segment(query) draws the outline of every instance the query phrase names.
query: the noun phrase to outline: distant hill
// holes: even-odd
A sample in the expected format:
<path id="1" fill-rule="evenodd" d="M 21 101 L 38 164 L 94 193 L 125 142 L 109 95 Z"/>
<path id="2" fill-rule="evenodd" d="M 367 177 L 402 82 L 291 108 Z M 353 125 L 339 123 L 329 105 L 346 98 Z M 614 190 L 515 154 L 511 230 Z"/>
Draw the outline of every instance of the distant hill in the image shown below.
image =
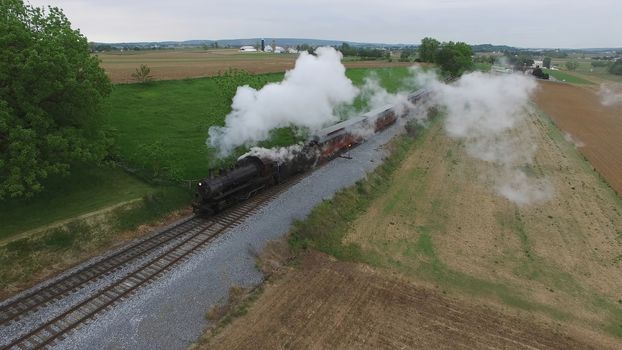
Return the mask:
<path id="1" fill-rule="evenodd" d="M 476 45 L 471 45 L 473 49 L 474 52 L 512 52 L 524 50 L 525 49 L 504 45 L 482 44 L 478 44 Z"/>

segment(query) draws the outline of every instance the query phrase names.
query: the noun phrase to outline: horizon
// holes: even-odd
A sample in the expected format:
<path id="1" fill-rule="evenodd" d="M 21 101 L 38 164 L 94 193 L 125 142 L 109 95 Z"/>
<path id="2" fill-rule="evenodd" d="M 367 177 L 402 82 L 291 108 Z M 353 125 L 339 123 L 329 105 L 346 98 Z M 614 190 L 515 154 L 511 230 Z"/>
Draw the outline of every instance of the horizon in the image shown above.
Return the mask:
<path id="1" fill-rule="evenodd" d="M 320 41 L 339 42 L 353 44 L 385 45 L 389 46 L 419 46 L 420 42 L 411 43 L 403 42 L 390 43 L 388 42 L 354 41 L 335 39 L 312 38 L 306 37 L 241 37 L 239 38 L 199 39 L 165 40 L 133 41 L 101 42 L 103 41 L 88 41 L 99 44 L 107 44 L 111 45 L 128 44 L 159 43 L 171 42 L 174 43 L 181 43 L 195 41 L 217 42 L 255 40 L 259 40 L 263 39 L 268 40 L 299 40 Z M 622 46 L 600 47 L 524 47 L 503 43 L 492 43 L 488 42 L 482 43 L 466 43 L 472 46 L 481 46 L 485 45 L 498 46 L 504 46 L 526 50 L 594 50 L 613 49 L 615 50 L 622 49 Z M 266 41 L 266 45 L 271 44 Z"/>
<path id="2" fill-rule="evenodd" d="M 271 0 L 259 3 L 241 0 L 217 1 L 206 4 L 197 0 L 188 0 L 172 3 L 159 0 L 126 2 L 119 0 L 102 2 L 91 0 L 25 0 L 30 4 L 38 7 L 51 5 L 61 8 L 74 27 L 79 29 L 90 41 L 103 43 L 184 41 L 188 38 L 248 38 L 263 37 L 312 38 L 335 37 L 336 32 L 345 42 L 382 43 L 418 43 L 423 37 L 433 37 L 441 41 L 460 41 L 470 43 L 497 43 L 520 48 L 613 48 L 622 47 L 620 39 L 611 33 L 622 33 L 622 22 L 618 18 L 622 10 L 622 3 L 612 0 L 573 4 L 560 0 L 527 0 L 520 3 L 488 0 L 473 0 L 469 1 L 447 0 L 442 1 L 420 0 L 415 2 L 404 0 L 386 3 L 370 0 L 345 0 L 341 1 L 307 0 L 293 3 Z"/>

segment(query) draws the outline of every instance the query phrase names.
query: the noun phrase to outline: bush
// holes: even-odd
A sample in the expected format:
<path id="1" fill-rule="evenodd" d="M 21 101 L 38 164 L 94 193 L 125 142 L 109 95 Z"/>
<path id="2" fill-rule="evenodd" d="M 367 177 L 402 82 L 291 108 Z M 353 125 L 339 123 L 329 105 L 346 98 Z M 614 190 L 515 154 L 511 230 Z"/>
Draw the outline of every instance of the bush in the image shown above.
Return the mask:
<path id="1" fill-rule="evenodd" d="M 614 63 L 608 68 L 609 73 L 617 75 L 622 75 L 622 61 L 618 61 Z"/>
<path id="2" fill-rule="evenodd" d="M 132 74 L 132 77 L 136 80 L 141 83 L 147 83 L 153 81 L 153 77 L 150 74 L 150 69 L 147 65 L 141 64 L 139 68 L 136 69 L 135 73 Z"/>

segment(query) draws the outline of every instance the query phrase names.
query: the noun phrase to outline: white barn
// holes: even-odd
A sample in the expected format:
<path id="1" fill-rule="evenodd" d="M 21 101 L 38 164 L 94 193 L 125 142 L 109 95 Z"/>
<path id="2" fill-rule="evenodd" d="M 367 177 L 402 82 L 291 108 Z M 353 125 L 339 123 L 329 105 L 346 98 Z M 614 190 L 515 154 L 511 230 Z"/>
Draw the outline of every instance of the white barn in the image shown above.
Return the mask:
<path id="1" fill-rule="evenodd" d="M 255 47 L 251 46 L 243 46 L 238 50 L 241 52 L 257 52 L 257 49 Z"/>

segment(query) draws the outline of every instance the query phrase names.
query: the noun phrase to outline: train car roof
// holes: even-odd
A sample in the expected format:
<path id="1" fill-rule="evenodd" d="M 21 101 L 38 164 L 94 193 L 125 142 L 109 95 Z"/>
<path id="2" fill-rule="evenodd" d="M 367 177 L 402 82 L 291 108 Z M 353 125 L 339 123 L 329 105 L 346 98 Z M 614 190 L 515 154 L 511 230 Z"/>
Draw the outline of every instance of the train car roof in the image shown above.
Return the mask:
<path id="1" fill-rule="evenodd" d="M 388 104 L 381 107 L 374 109 L 363 114 L 359 116 L 348 119 L 328 127 L 320 130 L 313 135 L 317 137 L 322 141 L 331 136 L 339 133 L 355 125 L 362 123 L 367 120 L 395 107 L 393 104 Z M 429 89 L 419 89 L 409 94 L 409 98 L 418 96 L 425 93 Z"/>
<path id="2" fill-rule="evenodd" d="M 368 117 L 362 116 L 357 116 L 359 117 L 354 117 L 333 125 L 326 128 L 322 129 L 315 133 L 316 136 L 323 138 L 337 133 L 340 131 L 348 128 L 363 122 Z"/>

